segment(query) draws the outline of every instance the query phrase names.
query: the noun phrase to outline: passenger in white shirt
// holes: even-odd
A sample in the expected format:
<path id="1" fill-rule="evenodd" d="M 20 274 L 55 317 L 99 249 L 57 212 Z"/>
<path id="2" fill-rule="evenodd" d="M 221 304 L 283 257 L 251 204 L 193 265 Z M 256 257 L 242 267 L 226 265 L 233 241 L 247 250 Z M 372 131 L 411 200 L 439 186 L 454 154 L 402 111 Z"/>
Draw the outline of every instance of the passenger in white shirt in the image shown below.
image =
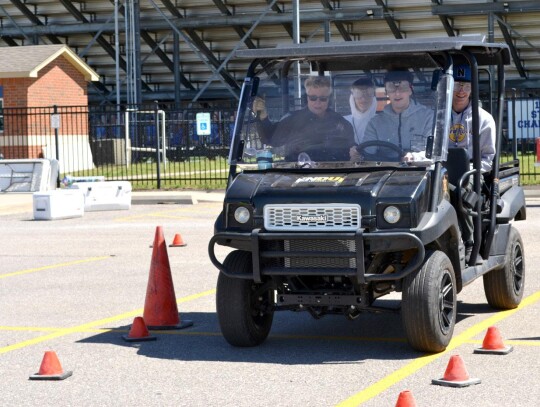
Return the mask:
<path id="1" fill-rule="evenodd" d="M 366 127 L 370 119 L 376 114 L 377 104 L 377 100 L 375 94 L 375 85 L 373 81 L 370 77 L 357 79 L 351 86 L 351 92 L 349 100 L 351 110 L 351 114 L 344 117 L 352 124 L 354 131 L 356 144 L 362 143 Z"/>

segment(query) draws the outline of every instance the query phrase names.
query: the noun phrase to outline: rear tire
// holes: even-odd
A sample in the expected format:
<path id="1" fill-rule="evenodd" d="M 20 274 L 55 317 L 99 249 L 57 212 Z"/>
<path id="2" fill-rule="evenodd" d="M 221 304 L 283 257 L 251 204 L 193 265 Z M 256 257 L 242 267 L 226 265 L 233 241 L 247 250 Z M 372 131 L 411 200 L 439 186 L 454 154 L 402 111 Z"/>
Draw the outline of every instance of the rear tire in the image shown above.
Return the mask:
<path id="1" fill-rule="evenodd" d="M 440 251 L 434 251 L 427 254 L 423 265 L 419 271 L 408 276 L 404 279 L 402 300 L 402 321 L 408 342 L 414 349 L 425 352 L 440 352 L 445 350 L 452 337 L 456 319 L 456 309 L 457 305 L 456 292 L 456 281 L 452 264 L 446 254 Z"/>
<path id="2" fill-rule="evenodd" d="M 273 291 L 261 284 L 257 284 L 251 280 L 239 278 L 232 278 L 220 273 L 218 279 L 216 297 L 216 307 L 219 324 L 224 337 L 232 346 L 246 347 L 257 346 L 265 341 L 270 331 L 273 319 L 274 307 Z M 251 273 L 252 269 L 251 253 L 237 250 L 229 253 L 223 264 L 229 270 L 240 274 Z"/>
<path id="3" fill-rule="evenodd" d="M 511 227 L 506 248 L 505 257 L 505 265 L 501 269 L 493 270 L 483 276 L 484 290 L 489 305 L 496 309 L 515 309 L 520 303 L 524 293 L 525 273 L 525 265 L 523 243 L 519 233 L 515 228 Z"/>

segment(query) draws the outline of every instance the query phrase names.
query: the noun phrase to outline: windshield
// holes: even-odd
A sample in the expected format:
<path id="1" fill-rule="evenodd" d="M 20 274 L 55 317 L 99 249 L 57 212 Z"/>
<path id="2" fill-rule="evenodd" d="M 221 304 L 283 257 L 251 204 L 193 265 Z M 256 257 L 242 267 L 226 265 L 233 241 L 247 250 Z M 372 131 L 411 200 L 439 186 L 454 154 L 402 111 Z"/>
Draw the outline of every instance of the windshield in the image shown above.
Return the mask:
<path id="1" fill-rule="evenodd" d="M 283 75 L 284 70 L 278 65 L 274 71 L 262 70 L 260 76 L 246 79 L 242 93 L 230 161 L 241 169 L 266 170 L 273 168 L 340 168 L 381 165 L 402 166 L 430 166 L 436 161 L 446 160 L 451 101 L 452 77 L 437 68 L 422 70 L 403 67 L 367 73 L 363 71 L 326 72 L 322 75 L 309 72 L 303 74 L 303 68 L 295 69 L 294 64 L 290 71 L 302 72 L 300 75 Z"/>

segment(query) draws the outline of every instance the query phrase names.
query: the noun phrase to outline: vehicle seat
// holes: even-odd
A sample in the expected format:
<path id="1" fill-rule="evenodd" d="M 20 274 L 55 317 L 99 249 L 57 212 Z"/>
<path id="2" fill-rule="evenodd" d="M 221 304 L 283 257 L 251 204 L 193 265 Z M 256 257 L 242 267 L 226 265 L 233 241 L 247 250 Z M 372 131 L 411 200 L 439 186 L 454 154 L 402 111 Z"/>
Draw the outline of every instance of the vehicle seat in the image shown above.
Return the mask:
<path id="1" fill-rule="evenodd" d="M 447 160 L 444 164 L 447 170 L 449 186 L 451 191 L 455 190 L 459 184 L 459 180 L 466 172 L 470 171 L 470 161 L 467 150 L 464 148 L 449 148 L 448 153 Z M 454 194 L 453 204 L 457 207 L 460 207 L 459 202 L 456 202 L 455 198 L 461 199 L 463 205 L 470 209 L 474 208 L 478 199 L 478 195 L 473 191 L 465 188 L 469 185 L 469 179 L 466 179 L 461 186 L 462 188 L 459 194 Z"/>
<path id="2" fill-rule="evenodd" d="M 448 151 L 447 161 L 444 164 L 447 170 L 449 183 L 456 187 L 458 184 L 460 179 L 464 173 L 470 170 L 470 161 L 467 150 L 464 148 L 449 148 Z M 466 181 L 463 186 L 464 187 L 468 185 L 468 181 Z"/>

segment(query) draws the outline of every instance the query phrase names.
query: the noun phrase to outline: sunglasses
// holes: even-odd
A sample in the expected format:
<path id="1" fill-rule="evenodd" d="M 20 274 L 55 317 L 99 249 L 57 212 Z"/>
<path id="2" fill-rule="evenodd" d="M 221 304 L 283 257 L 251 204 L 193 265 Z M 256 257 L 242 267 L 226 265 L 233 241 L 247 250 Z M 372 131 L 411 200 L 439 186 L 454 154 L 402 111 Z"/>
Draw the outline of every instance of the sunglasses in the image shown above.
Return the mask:
<path id="1" fill-rule="evenodd" d="M 470 92 L 472 88 L 471 89 L 471 84 L 467 82 L 455 82 L 454 87 L 454 92 L 459 92 L 462 90 L 466 92 Z"/>
<path id="2" fill-rule="evenodd" d="M 387 93 L 395 93 L 399 91 L 400 93 L 404 93 L 410 91 L 411 87 L 408 81 L 400 81 L 396 82 L 389 82 L 385 84 L 385 88 Z"/>
<path id="3" fill-rule="evenodd" d="M 321 96 L 311 95 L 307 95 L 307 97 L 310 101 L 314 101 L 313 102 L 318 100 L 322 102 L 328 102 L 329 98 L 329 96 Z"/>

